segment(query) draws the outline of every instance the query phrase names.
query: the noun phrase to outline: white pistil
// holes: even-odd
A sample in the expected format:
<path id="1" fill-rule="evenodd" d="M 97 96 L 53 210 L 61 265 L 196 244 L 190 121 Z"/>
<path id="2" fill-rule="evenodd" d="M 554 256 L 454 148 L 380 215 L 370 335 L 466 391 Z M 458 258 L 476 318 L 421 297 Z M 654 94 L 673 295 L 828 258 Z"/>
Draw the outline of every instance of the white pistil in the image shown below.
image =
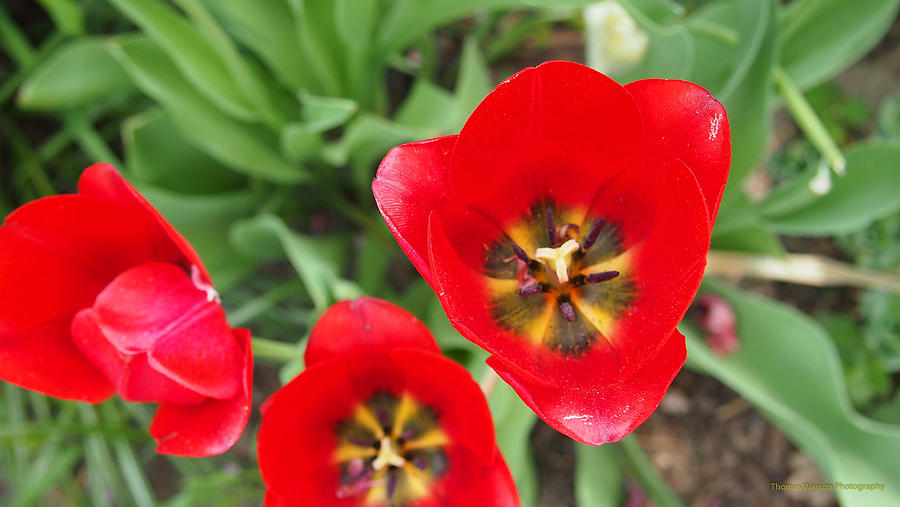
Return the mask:
<path id="1" fill-rule="evenodd" d="M 376 472 L 388 465 L 392 465 L 398 467 L 402 467 L 407 461 L 395 451 L 393 441 L 388 437 L 383 437 L 380 442 L 379 452 L 376 458 L 372 463 L 372 467 Z"/>
<path id="2" fill-rule="evenodd" d="M 557 278 L 560 283 L 564 283 L 569 281 L 568 270 L 572 254 L 580 248 L 578 242 L 573 239 L 570 239 L 557 248 L 538 248 L 535 254 L 535 258 L 542 262 L 555 271 Z"/>

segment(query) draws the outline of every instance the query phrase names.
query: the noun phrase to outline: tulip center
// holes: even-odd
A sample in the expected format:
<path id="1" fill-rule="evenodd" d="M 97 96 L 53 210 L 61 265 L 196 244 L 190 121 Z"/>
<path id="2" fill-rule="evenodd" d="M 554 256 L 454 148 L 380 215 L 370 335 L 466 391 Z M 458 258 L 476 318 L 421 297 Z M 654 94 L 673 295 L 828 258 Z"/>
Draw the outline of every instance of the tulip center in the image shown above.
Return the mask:
<path id="1" fill-rule="evenodd" d="M 438 416 L 429 406 L 418 403 L 410 393 L 397 394 L 380 390 L 355 408 L 351 416 L 339 423 L 336 428 L 338 443 L 334 458 L 340 469 L 340 483 L 336 492 L 337 498 L 358 498 L 366 505 L 400 507 L 412 504 L 428 497 L 432 483 L 446 473 L 449 461 L 443 448 L 450 442 L 438 423 Z"/>
<path id="2" fill-rule="evenodd" d="M 616 223 L 560 207 L 549 201 L 541 201 L 507 230 L 505 235 L 486 249 L 485 268 L 491 299 L 491 312 L 497 324 L 539 344 L 569 356 L 580 357 L 597 343 L 611 343 L 615 321 L 620 318 L 633 300 L 636 290 L 631 275 L 630 257 Z"/>

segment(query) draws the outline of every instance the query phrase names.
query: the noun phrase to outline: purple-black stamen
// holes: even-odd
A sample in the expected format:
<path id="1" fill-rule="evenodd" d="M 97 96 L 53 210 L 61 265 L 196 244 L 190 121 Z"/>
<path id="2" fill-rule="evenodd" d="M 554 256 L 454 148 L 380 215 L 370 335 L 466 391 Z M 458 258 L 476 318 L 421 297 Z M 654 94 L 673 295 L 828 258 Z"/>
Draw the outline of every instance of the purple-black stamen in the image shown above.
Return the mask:
<path id="1" fill-rule="evenodd" d="M 530 285 L 520 289 L 518 293 L 521 296 L 527 296 L 543 292 L 544 288 L 543 284 L 536 283 L 531 285 Z"/>
<path id="2" fill-rule="evenodd" d="M 586 276 L 585 279 L 587 283 L 596 283 L 608 281 L 613 279 L 619 276 L 620 274 L 618 271 L 612 270 L 610 271 L 605 271 L 597 273 L 593 273 Z"/>
<path id="3" fill-rule="evenodd" d="M 530 259 L 528 257 L 526 253 L 519 245 L 514 242 L 511 242 L 511 246 L 513 250 L 516 257 L 525 263 L 529 263 Z"/>
<path id="4" fill-rule="evenodd" d="M 565 319 L 570 322 L 574 321 L 576 316 L 574 308 L 569 300 L 559 300 L 559 306 Z"/>
<path id="5" fill-rule="evenodd" d="M 548 235 L 549 245 L 551 248 L 556 242 L 556 234 L 554 218 L 554 213 L 552 208 L 547 208 L 546 213 L 546 223 Z"/>
<path id="6" fill-rule="evenodd" d="M 594 223 L 588 235 L 585 239 L 582 245 L 583 250 L 589 249 L 595 242 L 599 236 L 605 222 L 602 218 L 598 218 Z"/>
<path id="7" fill-rule="evenodd" d="M 389 500 L 392 497 L 396 488 L 398 476 L 396 469 L 391 469 L 388 473 L 388 478 L 386 488 L 387 490 L 386 493 Z"/>

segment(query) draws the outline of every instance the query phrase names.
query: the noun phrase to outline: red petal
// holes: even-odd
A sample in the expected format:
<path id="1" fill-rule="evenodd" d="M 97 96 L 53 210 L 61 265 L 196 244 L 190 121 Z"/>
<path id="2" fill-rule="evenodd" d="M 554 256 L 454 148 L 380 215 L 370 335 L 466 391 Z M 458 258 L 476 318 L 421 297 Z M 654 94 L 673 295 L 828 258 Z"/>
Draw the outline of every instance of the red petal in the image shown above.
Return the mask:
<path id="1" fill-rule="evenodd" d="M 619 223 L 626 245 L 630 246 L 637 294 L 635 300 L 617 324 L 610 342 L 593 347 L 585 356 L 573 359 L 548 350 L 497 326 L 489 308 L 485 276 L 461 259 L 444 231 L 447 225 L 432 212 L 429 223 L 429 250 L 442 304 L 452 323 L 465 337 L 489 351 L 552 383 L 575 387 L 609 383 L 622 376 L 628 377 L 652 355 L 675 327 L 687 309 L 702 277 L 709 236 L 706 209 L 695 179 L 683 164 L 676 161 L 657 168 L 624 172 L 604 186 L 591 213 Z"/>
<path id="2" fill-rule="evenodd" d="M 297 505 L 296 499 L 304 498 L 310 504 L 337 505 L 338 467 L 331 461 L 337 444 L 334 429 L 338 422 L 348 417 L 357 404 L 366 400 L 376 391 L 386 390 L 396 393 L 407 391 L 420 402 L 434 408 L 439 415 L 439 423 L 452 442 L 448 449 L 451 470 L 435 485 L 434 495 L 447 501 L 439 505 L 481 505 L 498 487 L 508 499 L 513 494 L 505 490 L 510 484 L 495 468 L 502 459 L 496 449 L 490 415 L 484 396 L 466 370 L 457 364 L 432 352 L 410 348 L 393 350 L 388 356 L 355 355 L 318 362 L 274 394 L 262 407 L 263 418 L 258 436 L 258 459 L 263 477 L 271 495 L 271 505 Z M 504 480 L 502 485 L 493 484 L 493 480 Z M 421 505 L 438 505 L 425 501 Z"/>
<path id="3" fill-rule="evenodd" d="M 601 186 L 610 176 L 632 166 L 640 152 L 641 124 L 637 108 L 625 89 L 607 77 L 581 64 L 556 61 L 523 70 L 502 83 L 484 99 L 463 127 L 453 151 L 449 179 L 454 198 L 493 217 L 500 223 L 517 218 L 540 198 L 551 197 L 561 202 L 588 204 Z"/>
<path id="4" fill-rule="evenodd" d="M 729 125 L 725 109 L 707 90 L 693 83 L 677 80 L 648 79 L 634 82 L 625 86 L 639 108 L 644 129 L 645 150 L 648 156 L 659 162 L 679 158 L 693 171 L 704 194 L 711 222 L 714 222 L 730 168 L 731 151 Z"/>
<path id="5" fill-rule="evenodd" d="M 261 474 L 268 488 L 280 495 L 315 497 L 325 494 L 322 489 L 327 487 L 327 495 L 334 498 L 338 480 L 338 470 L 331 460 L 337 441 L 334 431 L 335 424 L 347 417 L 357 403 L 361 401 L 353 390 L 347 371 L 340 363 L 330 361 L 311 366 L 290 382 L 274 393 L 261 407 L 262 419 L 257 437 L 258 462 Z M 318 477 L 315 481 L 300 481 L 304 477 Z"/>
<path id="6" fill-rule="evenodd" d="M 380 212 L 403 250 L 423 277 L 431 283 L 431 270 L 428 264 L 426 244 L 427 217 L 429 212 L 440 207 L 449 190 L 447 179 L 450 159 L 457 136 L 453 135 L 420 142 L 406 144 L 393 148 L 382 161 L 372 185 L 373 193 Z"/>
<path id="7" fill-rule="evenodd" d="M 403 371 L 405 388 L 420 402 L 435 409 L 440 415 L 439 424 L 454 443 L 465 446 L 484 464 L 493 463 L 496 450 L 494 428 L 489 408 L 484 395 L 467 370 L 457 363 L 437 354 L 413 349 L 391 351 L 390 356 Z"/>
<path id="8" fill-rule="evenodd" d="M 24 327 L 65 316 L 71 316 L 79 310 L 92 305 L 97 293 L 120 272 L 133 266 L 154 260 L 154 250 L 139 222 L 137 215 L 119 206 L 82 196 L 66 195 L 41 199 L 25 205 L 10 214 L 0 232 L 0 293 L 7 295 L 0 299 L 0 318 Z"/>
<path id="9" fill-rule="evenodd" d="M 305 361 L 308 367 L 325 360 L 345 357 L 354 354 L 385 354 L 394 349 L 402 347 L 416 348 L 440 354 L 440 349 L 428 329 L 410 313 L 403 309 L 386 301 L 374 298 L 364 297 L 355 300 L 339 302 L 329 308 L 320 318 L 313 329 L 305 353 Z"/>
<path id="10" fill-rule="evenodd" d="M 618 441 L 647 419 L 661 401 L 667 389 L 685 361 L 686 353 L 684 338 L 676 329 L 653 358 L 647 362 L 630 378 L 622 379 L 615 383 L 582 388 L 567 388 L 549 384 L 511 363 L 497 356 L 490 357 L 487 362 L 506 382 L 510 384 L 525 403 L 540 417 L 555 429 L 580 442 L 592 445 Z"/>
<path id="11" fill-rule="evenodd" d="M 118 351 L 105 337 L 95 320 L 92 309 L 85 309 L 78 313 L 72 322 L 71 329 L 72 338 L 75 344 L 106 376 L 116 388 L 119 395 L 126 401 L 160 403 L 164 402 L 194 404 L 204 401 L 205 396 L 189 390 L 150 367 L 145 353 L 126 356 Z"/>
<path id="12" fill-rule="evenodd" d="M 157 442 L 157 453 L 195 457 L 211 456 L 223 453 L 233 446 L 240 437 L 250 416 L 253 369 L 253 362 L 250 331 L 246 329 L 233 329 L 233 338 L 242 349 L 243 357 L 242 386 L 240 392 L 231 399 L 224 400 L 208 399 L 198 405 L 188 405 L 164 403 L 159 406 L 150 428 L 150 434 Z"/>
<path id="13" fill-rule="evenodd" d="M 97 163 L 84 170 L 79 181 L 79 195 L 91 196 L 121 205 L 130 209 L 141 217 L 141 223 L 145 224 L 157 252 L 154 260 L 180 263 L 184 263 L 186 267 L 197 266 L 205 282 L 211 286 L 211 280 L 205 267 L 194 249 L 185 238 L 172 227 L 145 198 L 138 193 L 119 173 L 112 165 L 105 163 Z"/>
<path id="14" fill-rule="evenodd" d="M 241 350 L 233 338 L 221 306 L 208 300 L 206 293 L 195 287 L 183 269 L 172 264 L 148 263 L 131 269 L 121 274 L 100 293 L 94 307 L 94 316 L 103 333 L 119 351 L 128 354 L 147 352 L 150 365 L 162 373 L 192 390 L 217 399 L 230 399 L 240 390 Z"/>
<path id="15" fill-rule="evenodd" d="M 114 388 L 104 375 L 82 354 L 71 340 L 69 332 L 70 318 L 65 317 L 22 330 L 8 329 L 0 319 L 0 377 L 7 382 L 57 398 L 94 403 L 102 402 L 114 394 Z"/>

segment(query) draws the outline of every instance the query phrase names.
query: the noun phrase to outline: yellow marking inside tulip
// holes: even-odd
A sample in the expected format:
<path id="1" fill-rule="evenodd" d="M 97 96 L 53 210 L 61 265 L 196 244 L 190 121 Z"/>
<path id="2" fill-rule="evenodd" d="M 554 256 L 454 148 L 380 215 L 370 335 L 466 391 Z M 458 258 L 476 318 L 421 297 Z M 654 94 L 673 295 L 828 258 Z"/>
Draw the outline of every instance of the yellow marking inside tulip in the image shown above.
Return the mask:
<path id="1" fill-rule="evenodd" d="M 572 254 L 578 251 L 580 247 L 578 242 L 574 239 L 570 239 L 558 247 L 554 248 L 543 247 L 537 249 L 535 253 L 535 258 L 543 263 L 555 273 L 559 283 L 565 283 L 569 281 L 569 276 L 568 271 L 570 267 L 572 259 Z"/>
<path id="2" fill-rule="evenodd" d="M 364 405 L 359 405 L 355 410 L 353 414 L 353 420 L 358 424 L 372 431 L 378 438 L 382 438 L 384 436 L 384 430 L 371 409 Z"/>
<path id="3" fill-rule="evenodd" d="M 402 429 L 406 423 L 413 415 L 417 409 L 415 400 L 407 393 L 404 393 L 399 402 L 395 415 L 395 420 L 391 432 L 391 437 L 396 438 L 402 434 Z"/>
<path id="4" fill-rule="evenodd" d="M 615 319 L 613 315 L 607 311 L 590 304 L 577 294 L 572 294 L 571 298 L 571 302 L 606 340 L 611 343 L 610 338 L 612 335 Z"/>
<path id="5" fill-rule="evenodd" d="M 402 445 L 403 451 L 409 451 L 442 446 L 449 444 L 449 439 L 441 429 L 437 428 L 433 428 L 415 439 L 406 442 Z"/>

